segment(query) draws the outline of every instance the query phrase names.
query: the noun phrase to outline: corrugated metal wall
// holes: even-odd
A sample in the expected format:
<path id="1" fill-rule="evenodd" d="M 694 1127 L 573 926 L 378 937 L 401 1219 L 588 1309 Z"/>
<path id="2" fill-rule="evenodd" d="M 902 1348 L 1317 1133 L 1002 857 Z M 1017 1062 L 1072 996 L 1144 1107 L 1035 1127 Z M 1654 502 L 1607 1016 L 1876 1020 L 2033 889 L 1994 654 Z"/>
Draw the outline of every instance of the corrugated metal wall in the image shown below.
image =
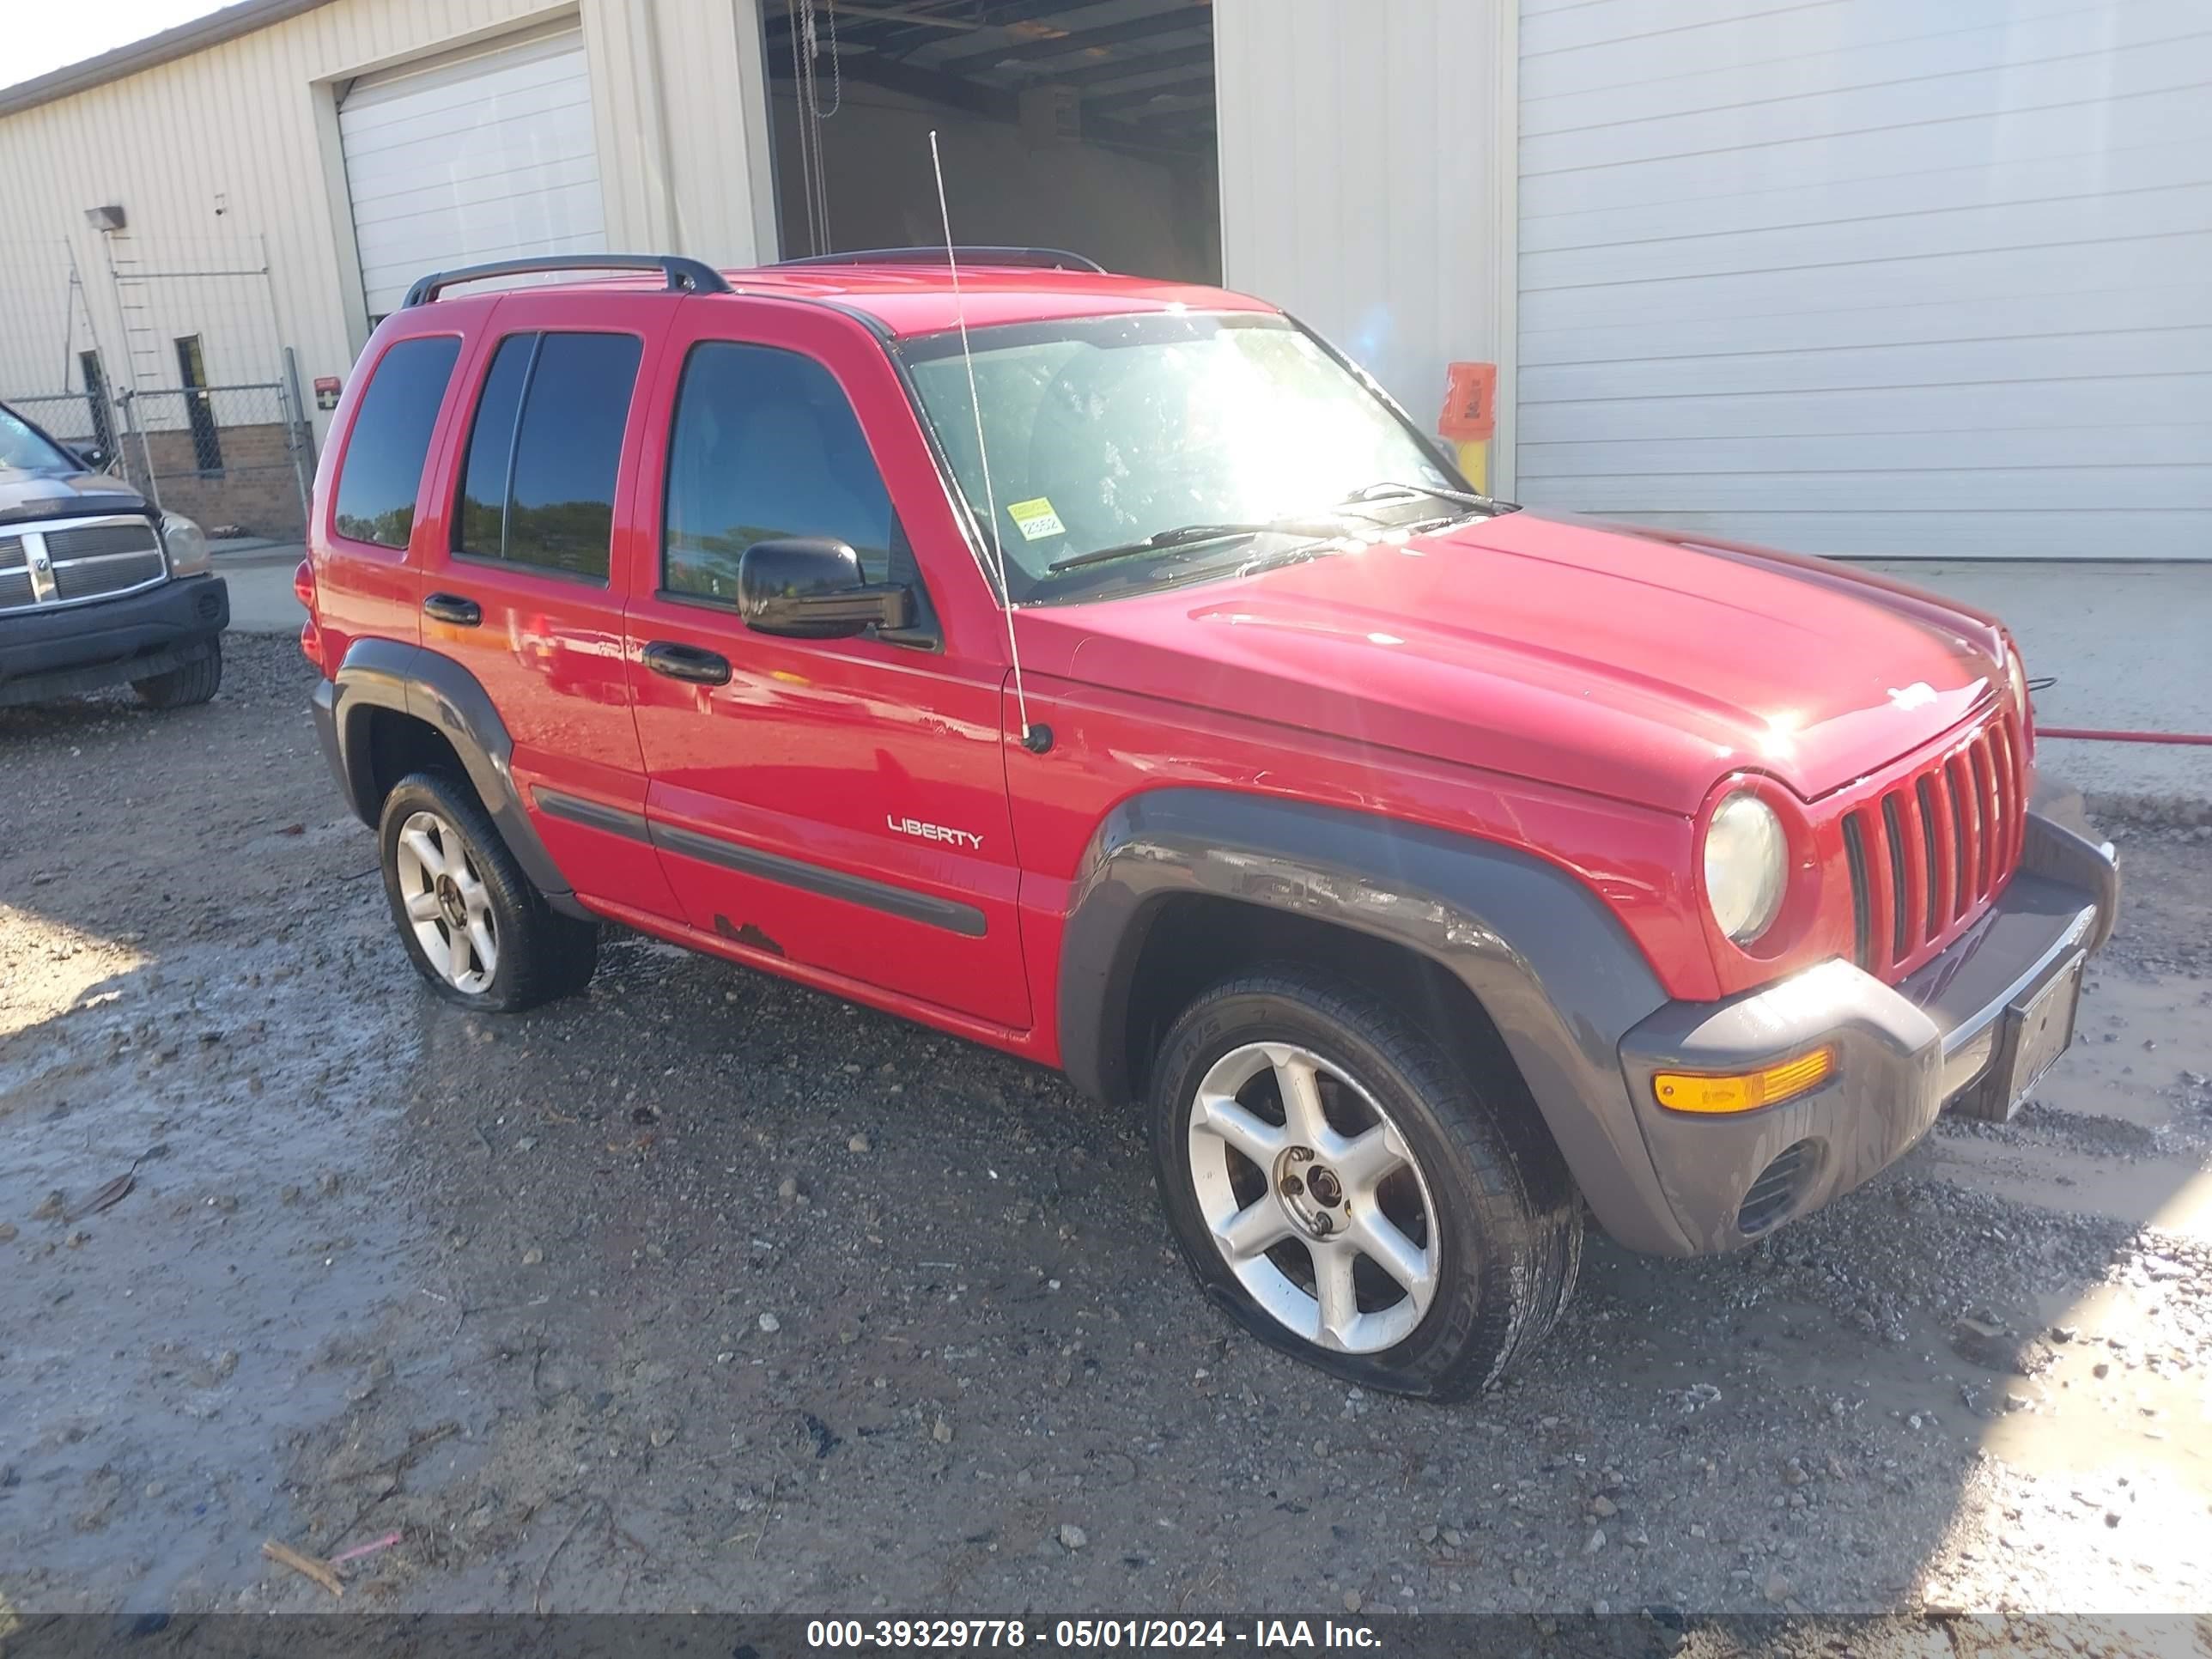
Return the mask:
<path id="1" fill-rule="evenodd" d="M 356 80 L 339 103 L 338 117 L 356 246 L 371 315 L 398 309 L 409 287 L 428 267 L 552 252 L 605 252 L 607 246 L 586 52 L 580 29 L 562 27 L 432 59 L 427 68 L 407 67 Z"/>
<path id="2" fill-rule="evenodd" d="M 0 118 L 0 257 L 19 276 L 0 284 L 0 392 L 31 392 L 58 378 L 62 361 L 68 242 L 88 283 L 104 356 L 118 380 L 125 337 L 107 285 L 100 236 L 84 223 L 85 208 L 119 203 L 130 216 L 129 239 L 143 255 L 173 248 L 187 259 L 231 257 L 264 243 L 273 275 L 276 333 L 297 350 L 301 380 L 345 373 L 365 330 L 336 132 L 333 82 L 506 29 L 580 15 L 590 59 L 594 123 L 611 246 L 675 249 L 732 264 L 773 252 L 757 0 L 592 0 L 549 9 L 541 0 L 333 0 L 331 3 L 162 65 Z M 208 340 L 211 374 L 223 375 L 219 342 Z"/>
<path id="3" fill-rule="evenodd" d="M 2212 8 L 2193 0 L 1524 0 L 1521 26 L 1520 488 L 1528 501 L 1833 553 L 2075 557 L 2212 557 Z"/>
<path id="4" fill-rule="evenodd" d="M 1224 282 L 1290 309 L 1366 365 L 1426 428 L 1443 405 L 1445 363 L 1455 359 L 1503 362 L 1499 404 L 1510 414 L 1512 291 L 1504 277 L 1511 224 L 1510 124 L 1511 0 L 1215 0 Z M 1510 474 L 1493 471 L 1493 486 L 1510 489 Z"/>

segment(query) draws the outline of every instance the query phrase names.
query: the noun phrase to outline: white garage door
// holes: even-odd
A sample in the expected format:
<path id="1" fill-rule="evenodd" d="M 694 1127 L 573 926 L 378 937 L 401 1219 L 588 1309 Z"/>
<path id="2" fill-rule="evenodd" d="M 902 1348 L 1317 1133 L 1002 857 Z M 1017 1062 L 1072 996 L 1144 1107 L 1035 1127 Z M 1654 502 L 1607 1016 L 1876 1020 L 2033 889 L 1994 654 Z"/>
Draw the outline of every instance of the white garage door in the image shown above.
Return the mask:
<path id="1" fill-rule="evenodd" d="M 1518 493 L 1529 501 L 1824 552 L 2052 557 L 2212 557 L 2212 35 L 2203 0 L 1522 0 Z"/>
<path id="2" fill-rule="evenodd" d="M 395 310 L 410 283 L 427 271 L 468 263 L 539 252 L 603 251 L 606 244 L 586 60 L 580 32 L 568 29 L 433 64 L 362 79 L 345 92 L 337 112 L 356 241 L 369 313 L 374 318 Z"/>

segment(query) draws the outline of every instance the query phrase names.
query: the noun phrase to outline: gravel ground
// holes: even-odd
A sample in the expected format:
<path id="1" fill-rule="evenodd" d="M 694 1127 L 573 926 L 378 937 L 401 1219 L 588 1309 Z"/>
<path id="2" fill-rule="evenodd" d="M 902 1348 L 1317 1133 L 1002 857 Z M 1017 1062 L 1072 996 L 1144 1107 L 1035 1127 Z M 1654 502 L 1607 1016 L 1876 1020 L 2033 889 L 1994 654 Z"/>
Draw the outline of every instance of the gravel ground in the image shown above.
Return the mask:
<path id="1" fill-rule="evenodd" d="M 1449 1410 L 1362 1395 L 1244 1340 L 1203 1304 L 1171 1253 L 1134 1120 L 1081 1102 L 1057 1076 L 890 1018 L 633 936 L 611 939 L 589 995 L 514 1021 L 478 1022 L 422 992 L 389 932 L 368 833 L 342 813 L 306 719 L 308 672 L 284 640 L 234 637 L 225 690 L 209 708 L 160 717 L 102 698 L 0 715 L 0 1610 L 321 1609 L 326 1591 L 262 1558 L 264 1538 L 344 1562 L 349 1609 L 1185 1613 L 1390 1611 L 2187 1611 L 2212 1595 L 2209 1145 L 2212 1146 L 2212 830 L 2131 829 L 2122 931 L 2094 970 L 2079 1043 L 2014 1126 L 1947 1125 L 1885 1179 L 1740 1256 L 1688 1264 L 1643 1260 L 1594 1240 L 1577 1304 L 1533 1365 L 1493 1396 Z"/>

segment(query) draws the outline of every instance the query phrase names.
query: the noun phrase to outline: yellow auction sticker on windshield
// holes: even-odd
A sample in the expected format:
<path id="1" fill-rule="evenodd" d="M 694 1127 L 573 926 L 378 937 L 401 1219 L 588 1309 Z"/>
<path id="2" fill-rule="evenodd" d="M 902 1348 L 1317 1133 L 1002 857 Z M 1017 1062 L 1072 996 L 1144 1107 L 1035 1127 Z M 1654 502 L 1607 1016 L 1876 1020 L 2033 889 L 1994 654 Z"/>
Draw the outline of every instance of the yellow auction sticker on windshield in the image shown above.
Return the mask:
<path id="1" fill-rule="evenodd" d="M 1065 526 L 1048 498 L 1038 497 L 1007 505 L 1006 510 L 1026 540 L 1031 541 L 1065 534 Z"/>

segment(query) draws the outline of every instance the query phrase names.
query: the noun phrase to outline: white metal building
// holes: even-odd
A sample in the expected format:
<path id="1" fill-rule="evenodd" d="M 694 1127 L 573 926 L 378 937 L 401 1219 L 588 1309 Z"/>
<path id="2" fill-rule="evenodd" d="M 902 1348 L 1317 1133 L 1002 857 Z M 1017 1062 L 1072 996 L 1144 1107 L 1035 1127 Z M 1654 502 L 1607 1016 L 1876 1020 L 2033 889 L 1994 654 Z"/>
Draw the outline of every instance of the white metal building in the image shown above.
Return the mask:
<path id="1" fill-rule="evenodd" d="M 0 398 L 86 394 L 89 375 L 143 392 L 149 425 L 209 423 L 201 384 L 313 385 L 343 374 L 373 323 L 422 270 L 520 252 L 682 251 L 726 264 L 934 237 L 926 134 L 943 134 L 960 240 L 1071 246 L 1118 268 L 1225 282 L 1273 299 L 1351 349 L 1425 421 L 1440 408 L 1447 362 L 1490 361 L 1500 373 L 1492 486 L 1533 502 L 1842 554 L 2212 558 L 2212 38 L 2202 0 L 247 0 L 192 25 L 0 94 Z"/>

